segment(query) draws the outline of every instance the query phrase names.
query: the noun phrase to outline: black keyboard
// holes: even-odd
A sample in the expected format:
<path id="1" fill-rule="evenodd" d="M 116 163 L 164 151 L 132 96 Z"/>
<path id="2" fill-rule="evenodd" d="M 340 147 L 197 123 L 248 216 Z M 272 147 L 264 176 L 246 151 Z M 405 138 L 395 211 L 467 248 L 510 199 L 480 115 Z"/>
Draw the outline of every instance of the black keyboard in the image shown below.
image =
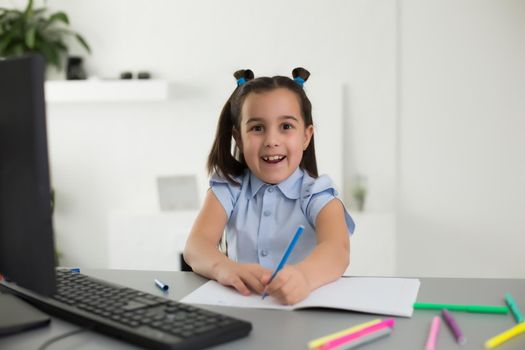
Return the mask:
<path id="1" fill-rule="evenodd" d="M 46 310 L 52 311 L 59 316 L 89 328 L 121 339 L 128 342 L 151 349 L 201 349 L 246 336 L 252 329 L 251 323 L 193 306 L 103 281 L 78 273 L 67 270 L 57 270 L 57 291 L 55 296 L 44 305 Z"/>

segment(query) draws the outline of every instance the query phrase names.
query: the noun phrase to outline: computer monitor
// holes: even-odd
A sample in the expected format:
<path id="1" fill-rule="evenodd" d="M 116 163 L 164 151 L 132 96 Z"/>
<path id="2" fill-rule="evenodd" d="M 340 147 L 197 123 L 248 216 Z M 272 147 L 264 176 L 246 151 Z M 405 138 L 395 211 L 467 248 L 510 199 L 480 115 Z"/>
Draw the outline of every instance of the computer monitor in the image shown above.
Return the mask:
<path id="1" fill-rule="evenodd" d="M 50 183 L 47 146 L 44 89 L 44 59 L 37 54 L 17 58 L 0 60 L 0 273 L 7 281 L 45 296 L 53 295 L 55 291 L 55 261 L 51 206 Z"/>

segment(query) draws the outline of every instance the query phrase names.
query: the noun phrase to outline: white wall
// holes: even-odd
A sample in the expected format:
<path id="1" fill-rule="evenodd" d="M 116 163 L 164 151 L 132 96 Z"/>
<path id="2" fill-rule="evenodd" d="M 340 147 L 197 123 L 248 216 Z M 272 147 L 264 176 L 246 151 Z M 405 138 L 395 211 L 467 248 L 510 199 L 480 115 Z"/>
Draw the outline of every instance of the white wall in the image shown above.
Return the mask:
<path id="1" fill-rule="evenodd" d="M 525 2 L 519 0 L 511 1 L 432 1 L 402 0 L 401 58 L 400 173 L 398 236 L 398 272 L 411 275 L 424 273 L 431 276 L 464 276 L 525 277 L 525 256 L 522 251 L 525 244 L 525 164 L 523 152 L 525 148 Z"/>
<path id="2" fill-rule="evenodd" d="M 48 104 L 49 136 L 53 182 L 57 195 L 55 223 L 59 249 L 63 254 L 62 264 L 101 267 L 108 266 L 108 228 L 112 217 L 126 212 L 153 216 L 158 209 L 155 180 L 158 175 L 198 174 L 202 199 L 207 185 L 204 167 L 220 109 L 234 87 L 233 70 L 248 67 L 258 75 L 289 75 L 295 66 L 304 66 L 313 73 L 306 87 L 313 104 L 320 172 L 331 175 L 342 190 L 356 172 L 370 176 L 371 190 L 369 208 L 392 209 L 394 157 L 391 145 L 376 147 L 373 143 L 382 144 L 382 135 L 393 140 L 394 100 L 394 34 L 388 29 L 394 24 L 394 4 L 388 1 L 334 1 L 328 6 L 320 2 L 288 1 L 253 2 L 247 6 L 245 1 L 137 1 L 81 1 L 49 0 L 47 6 L 67 11 L 73 28 L 83 34 L 92 46 L 93 54 L 85 59 L 88 73 L 102 77 L 116 77 L 123 70 L 149 70 L 157 76 L 171 81 L 170 101 L 163 103 Z M 355 141 L 353 154 L 343 154 L 343 137 Z M 343 102 L 349 103 L 344 114 L 353 120 L 344 134 L 342 128 Z M 352 171 L 343 172 L 344 158 L 351 159 Z M 73 53 L 82 53 L 81 49 L 73 43 Z"/>
<path id="3" fill-rule="evenodd" d="M 369 265 L 373 274 L 525 277 L 524 258 L 518 249 L 525 243 L 524 166 L 520 150 L 525 149 L 523 112 L 525 97 L 525 2 L 518 0 L 426 0 L 280 1 L 250 2 L 242 1 L 48 0 L 48 6 L 68 12 L 74 29 L 82 33 L 92 45 L 93 54 L 86 59 L 88 73 L 102 77 L 115 77 L 123 70 L 148 70 L 171 81 L 171 100 L 161 103 L 49 104 L 49 135 L 54 187 L 57 191 L 56 231 L 64 265 L 108 267 L 108 229 L 112 217 L 128 212 L 150 217 L 158 211 L 155 177 L 162 175 L 197 173 L 202 194 L 206 188 L 205 159 L 211 143 L 218 113 L 234 84 L 231 73 L 238 68 L 252 68 L 257 75 L 288 74 L 293 67 L 301 65 L 313 72 L 307 88 L 314 105 L 321 172 L 329 172 L 343 189 L 347 203 L 355 174 L 365 175 L 368 183 L 367 213 L 355 216 L 365 223 L 356 232 L 354 248 L 364 247 L 354 261 L 358 274 L 365 274 Z M 377 254 L 398 257 L 378 264 Z M 22 2 L 0 0 L 0 6 Z M 82 53 L 78 46 L 73 46 L 73 53 Z"/>

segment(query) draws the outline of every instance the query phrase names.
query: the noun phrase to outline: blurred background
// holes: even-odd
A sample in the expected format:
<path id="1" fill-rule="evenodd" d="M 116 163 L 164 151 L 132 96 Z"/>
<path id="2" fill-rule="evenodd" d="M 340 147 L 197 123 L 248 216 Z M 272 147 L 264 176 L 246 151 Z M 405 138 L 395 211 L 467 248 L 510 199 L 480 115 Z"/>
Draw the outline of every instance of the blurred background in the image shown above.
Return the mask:
<path id="1" fill-rule="evenodd" d="M 320 173 L 330 174 L 339 188 L 343 201 L 356 220 L 357 228 L 352 238 L 350 275 L 485 277 L 525 277 L 525 94 L 525 2 L 521 0 L 329 0 L 245 1 L 235 0 L 35 0 L 35 6 L 66 13 L 72 30 L 81 34 L 91 48 L 90 55 L 73 36 L 67 40 L 70 56 L 80 57 L 85 80 L 69 81 L 65 67 L 48 69 L 46 86 L 49 148 L 55 203 L 54 221 L 57 249 L 63 266 L 170 270 L 179 269 L 179 254 L 208 186 L 205 164 L 221 108 L 235 87 L 234 70 L 250 67 L 257 75 L 291 75 L 291 70 L 300 65 L 312 72 L 305 88 L 312 102 Z M 0 7 L 24 9 L 28 1 L 0 1 Z"/>

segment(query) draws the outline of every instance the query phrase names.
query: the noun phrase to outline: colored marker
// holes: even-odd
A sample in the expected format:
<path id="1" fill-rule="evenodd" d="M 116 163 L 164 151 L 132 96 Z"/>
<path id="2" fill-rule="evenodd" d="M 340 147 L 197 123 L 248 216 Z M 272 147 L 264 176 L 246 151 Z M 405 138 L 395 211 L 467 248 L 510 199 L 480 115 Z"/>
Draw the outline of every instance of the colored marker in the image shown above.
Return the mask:
<path id="1" fill-rule="evenodd" d="M 466 343 L 466 339 L 462 333 L 455 319 L 452 315 L 447 309 L 443 309 L 442 311 L 442 315 L 445 321 L 445 322 L 449 327 L 454 335 L 455 338 L 457 342 L 461 345 L 465 344 Z"/>
<path id="2" fill-rule="evenodd" d="M 346 346 L 336 347 L 338 348 L 333 350 L 350 350 L 369 343 L 382 338 L 391 334 L 392 330 L 391 328 L 387 327 L 373 333 L 363 336 L 351 342 Z"/>
<path id="3" fill-rule="evenodd" d="M 71 271 L 69 272 L 80 273 L 80 268 L 70 268 L 69 270 Z"/>
<path id="4" fill-rule="evenodd" d="M 437 338 L 438 332 L 439 334 L 440 324 L 441 320 L 439 316 L 435 316 L 432 321 L 430 329 L 425 347 L 425 350 L 435 350 L 436 346 Z"/>
<path id="5" fill-rule="evenodd" d="M 524 318 L 516 302 L 510 293 L 506 293 L 505 296 L 505 300 L 518 324 L 524 321 Z"/>
<path id="6" fill-rule="evenodd" d="M 308 348 L 313 350 L 318 348 L 327 342 L 353 332 L 355 332 L 367 327 L 381 322 L 381 319 L 376 319 L 371 321 L 360 324 L 334 333 L 329 334 L 311 341 L 307 343 Z"/>
<path id="7" fill-rule="evenodd" d="M 503 343 L 520 334 L 525 333 L 525 322 L 522 322 L 507 330 L 489 339 L 485 344 L 485 348 L 490 349 L 491 349 L 502 344 Z"/>
<path id="8" fill-rule="evenodd" d="M 288 246 L 278 266 L 271 276 L 270 281 L 269 279 L 268 284 L 270 284 L 274 278 L 282 268 L 283 268 L 298 240 L 304 230 L 304 226 L 300 225 L 297 230 L 292 240 Z M 263 300 L 268 294 L 265 290 L 262 296 Z"/>
<path id="9" fill-rule="evenodd" d="M 161 290 L 165 292 L 168 291 L 169 287 L 170 286 L 166 284 L 157 279 L 154 279 L 155 285 L 161 289 Z"/>
<path id="10" fill-rule="evenodd" d="M 345 335 L 339 338 L 334 339 L 326 343 L 319 348 L 321 350 L 332 350 L 336 348 L 341 347 L 344 345 L 350 345 L 349 343 L 361 337 L 371 334 L 388 327 L 392 329 L 396 321 L 391 318 L 368 327 L 362 329 L 356 332 Z"/>
<path id="11" fill-rule="evenodd" d="M 505 314 L 509 312 L 509 308 L 505 306 L 475 305 L 446 304 L 426 303 L 416 303 L 413 305 L 414 309 L 436 309 L 440 310 L 443 309 L 447 309 L 451 311 L 461 311 L 477 313 L 490 313 Z"/>

